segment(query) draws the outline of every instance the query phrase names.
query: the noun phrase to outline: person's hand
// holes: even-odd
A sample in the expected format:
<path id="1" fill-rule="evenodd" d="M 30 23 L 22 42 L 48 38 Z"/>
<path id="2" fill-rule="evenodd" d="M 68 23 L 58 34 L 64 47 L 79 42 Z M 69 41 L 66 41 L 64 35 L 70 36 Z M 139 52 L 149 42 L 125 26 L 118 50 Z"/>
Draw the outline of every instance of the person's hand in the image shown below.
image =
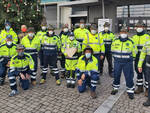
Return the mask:
<path id="1" fill-rule="evenodd" d="M 8 64 L 7 62 L 6 67 L 10 67 L 10 61 L 8 61 Z"/>
<path id="2" fill-rule="evenodd" d="M 82 79 L 78 80 L 78 85 L 81 86 L 82 86 L 82 80 L 80 80 Z"/>
<path id="3" fill-rule="evenodd" d="M 139 73 L 142 73 L 142 68 L 138 68 Z"/>
<path id="4" fill-rule="evenodd" d="M 25 80 L 27 78 L 23 75 L 25 74 L 20 73 L 20 75 L 21 79 Z"/>
<path id="5" fill-rule="evenodd" d="M 103 60 L 104 58 L 103 54 L 101 57 L 100 55 L 100 59 Z"/>
<path id="6" fill-rule="evenodd" d="M 81 79 L 84 80 L 85 80 L 85 74 L 82 74 Z"/>
<path id="7" fill-rule="evenodd" d="M 26 79 L 30 79 L 30 75 L 26 73 Z"/>

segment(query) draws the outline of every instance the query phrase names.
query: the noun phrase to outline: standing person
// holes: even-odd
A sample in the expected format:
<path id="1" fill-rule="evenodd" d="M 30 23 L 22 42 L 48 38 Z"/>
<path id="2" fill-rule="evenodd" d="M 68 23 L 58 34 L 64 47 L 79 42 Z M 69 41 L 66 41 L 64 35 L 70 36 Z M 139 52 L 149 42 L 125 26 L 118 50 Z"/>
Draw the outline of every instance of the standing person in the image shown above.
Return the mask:
<path id="1" fill-rule="evenodd" d="M 112 77 L 114 76 L 112 75 L 113 71 L 112 58 L 111 50 L 111 46 L 112 42 L 115 38 L 115 36 L 110 30 L 110 23 L 106 22 L 105 21 L 104 28 L 104 32 L 103 30 L 100 34 L 100 38 L 102 38 L 104 42 L 105 48 L 105 50 L 104 59 L 100 61 L 100 72 L 102 76 L 103 72 L 103 68 L 105 59 L 106 57 L 108 64 L 109 76 Z"/>
<path id="2" fill-rule="evenodd" d="M 134 99 L 134 84 L 133 79 L 134 75 L 133 66 L 133 60 L 136 56 L 137 50 L 137 48 L 132 40 L 128 38 L 128 33 L 126 29 L 124 28 L 123 28 L 120 33 L 120 35 L 118 39 L 115 39 L 111 46 L 112 56 L 113 54 L 114 60 L 114 74 L 113 89 L 111 93 L 112 95 L 116 95 L 114 94 L 118 93 L 118 90 L 120 86 L 120 79 L 122 71 L 123 71 L 125 78 L 127 90 L 128 95 L 130 99 Z"/>
<path id="3" fill-rule="evenodd" d="M 16 53 L 16 46 L 13 42 L 12 37 L 11 35 L 7 35 L 6 39 L 6 43 L 0 46 L 0 85 L 3 85 L 4 84 L 7 70 L 8 69 L 10 65 L 10 61 L 11 57 L 15 55 Z"/>
<path id="4" fill-rule="evenodd" d="M 43 37 L 42 42 L 43 47 L 42 50 L 43 48 L 44 62 L 44 67 L 41 75 L 42 77 L 41 82 L 40 80 L 40 84 L 44 84 L 46 81 L 46 75 L 48 71 L 48 65 L 50 66 L 51 72 L 53 76 L 55 76 L 57 86 L 58 85 L 60 85 L 61 84 L 59 76 L 59 71 L 57 67 L 57 59 L 58 51 L 60 51 L 60 41 L 59 37 L 55 35 L 53 26 L 50 25 L 48 28 L 48 30 L 47 34 Z"/>
<path id="5" fill-rule="evenodd" d="M 9 96 L 13 96 L 17 94 L 18 94 L 17 85 L 16 78 L 18 75 L 20 79 L 21 87 L 25 90 L 29 89 L 29 83 L 30 85 L 29 81 L 30 75 L 32 75 L 34 68 L 34 61 L 33 61 L 31 56 L 29 54 L 25 53 L 24 52 L 24 46 L 19 44 L 18 46 L 17 44 L 17 54 L 12 57 L 10 61 L 10 68 L 8 72 L 8 76 L 10 84 L 10 87 L 12 91 L 11 92 L 9 95 Z"/>
<path id="6" fill-rule="evenodd" d="M 18 39 L 17 35 L 11 27 L 11 23 L 7 21 L 6 23 L 5 21 L 5 26 L 4 30 L 1 31 L 0 36 L 0 44 L 2 44 L 6 43 L 6 39 L 7 35 L 12 35 L 13 43 L 16 44 L 18 43 Z"/>
<path id="7" fill-rule="evenodd" d="M 138 65 L 140 54 L 144 44 L 149 41 L 150 41 L 150 39 L 149 35 L 145 33 L 144 28 L 144 23 L 141 21 L 139 21 L 136 26 L 136 28 L 137 34 L 132 37 L 133 42 L 137 45 L 138 51 L 138 53 L 135 59 L 135 70 L 137 74 L 137 81 L 136 86 L 137 84 L 137 89 L 135 90 L 135 94 L 139 94 L 143 92 L 144 91 L 143 88 L 143 74 L 145 79 L 144 85 L 146 89 L 145 92 L 145 96 L 148 96 L 148 83 L 147 76 L 145 74 L 145 61 L 142 66 L 143 70 L 142 73 L 139 73 L 138 69 Z"/>
<path id="8" fill-rule="evenodd" d="M 32 27 L 31 26 L 28 30 L 28 35 L 27 35 L 24 37 L 23 38 L 21 42 L 21 43 L 25 48 L 25 52 L 31 55 L 32 58 L 34 62 L 34 71 L 32 75 L 31 76 L 31 81 L 32 85 L 36 85 L 36 77 L 37 73 L 38 59 L 37 60 L 39 49 L 40 51 L 40 39 L 38 38 L 37 37 L 35 34 L 34 28 Z"/>
<path id="9" fill-rule="evenodd" d="M 42 42 L 42 38 L 43 40 L 44 35 L 46 35 L 47 31 L 47 23 L 43 21 L 41 24 L 41 30 L 37 32 L 36 36 L 37 36 L 38 39 L 40 39 L 40 43 L 43 43 Z M 43 61 L 44 62 L 43 56 L 44 58 L 43 53 L 42 45 L 43 44 L 41 44 L 41 48 L 39 52 L 40 66 L 41 70 L 43 70 L 44 65 Z"/>
<path id="10" fill-rule="evenodd" d="M 100 72 L 100 58 L 102 60 L 104 57 L 105 51 L 105 47 L 103 41 L 102 37 L 101 39 L 99 33 L 98 32 L 97 25 L 96 24 L 92 24 L 90 28 L 90 32 L 86 34 L 86 37 L 84 41 L 83 42 L 82 50 L 84 50 L 87 45 L 89 45 L 93 50 L 93 54 L 98 60 L 98 69 Z"/>
<path id="11" fill-rule="evenodd" d="M 143 69 L 142 66 L 145 60 L 146 65 L 145 66 L 145 76 L 147 76 L 148 86 L 148 97 L 147 101 L 142 104 L 145 106 L 150 106 L 150 75 L 149 77 L 150 71 L 150 41 L 146 42 L 146 43 L 143 47 L 141 52 L 138 64 L 138 69 L 139 73 L 142 73 Z"/>
<path id="12" fill-rule="evenodd" d="M 82 48 L 82 43 L 84 40 L 86 36 L 86 33 L 90 32 L 85 28 L 85 23 L 84 19 L 81 19 L 80 22 L 79 27 L 80 25 L 80 27 L 74 30 L 74 34 L 76 38 L 76 40 L 80 42 Z"/>
<path id="13" fill-rule="evenodd" d="M 78 60 L 78 61 L 76 69 L 76 74 L 78 81 L 78 90 L 80 93 L 85 92 L 87 86 L 91 87 L 90 88 L 90 94 L 93 99 L 96 98 L 96 86 L 98 82 L 99 78 L 98 66 L 98 62 L 97 57 L 96 59 L 93 55 L 93 51 L 91 47 L 89 46 L 88 46 L 84 49 L 83 54 Z"/>
<path id="14" fill-rule="evenodd" d="M 68 36 L 70 33 L 69 29 L 67 24 L 65 24 L 62 29 L 62 31 L 61 31 L 59 36 L 60 38 L 61 45 L 61 49 L 65 49 L 63 48 L 65 44 L 68 39 Z M 58 58 L 60 60 L 61 66 L 62 70 L 61 68 L 62 76 L 60 77 L 64 78 L 65 76 L 65 55 L 60 51 Z"/>
<path id="15" fill-rule="evenodd" d="M 72 31 L 70 34 L 69 32 L 68 39 L 67 38 L 66 42 L 63 46 L 62 52 L 64 53 L 66 61 L 65 62 L 66 75 L 67 83 L 67 87 L 70 88 L 70 87 L 73 88 L 75 87 L 76 76 L 75 75 L 75 71 L 78 59 L 78 56 L 81 51 L 81 47 L 79 42 L 75 39 L 74 34 Z M 67 54 L 66 49 L 70 49 L 73 48 L 76 50 L 71 52 L 74 52 L 73 56 L 71 57 Z"/>
<path id="16" fill-rule="evenodd" d="M 25 37 L 27 34 L 27 26 L 25 25 L 21 25 L 21 32 L 22 33 L 18 34 L 19 42 L 20 43 L 23 37 Z"/>

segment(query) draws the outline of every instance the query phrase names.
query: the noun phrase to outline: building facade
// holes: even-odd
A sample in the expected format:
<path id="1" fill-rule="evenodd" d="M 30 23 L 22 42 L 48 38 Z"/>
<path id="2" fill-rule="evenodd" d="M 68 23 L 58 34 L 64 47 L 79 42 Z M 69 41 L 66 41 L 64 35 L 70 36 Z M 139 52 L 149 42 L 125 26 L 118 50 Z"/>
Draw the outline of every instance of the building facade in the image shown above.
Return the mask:
<path id="1" fill-rule="evenodd" d="M 48 24 L 52 24 L 59 28 L 60 28 L 62 24 L 66 24 L 66 22 L 70 26 L 73 24 L 78 23 L 81 18 L 86 19 L 84 20 L 88 23 L 97 23 L 99 18 L 100 19 L 105 18 L 112 19 L 113 28 L 111 29 L 115 32 L 118 32 L 124 24 L 127 25 L 130 30 L 130 31 L 134 31 L 135 25 L 138 21 L 139 20 L 143 20 L 144 24 L 145 23 L 147 31 L 148 30 L 150 30 L 150 1 L 148 0 L 41 0 L 41 5 L 42 5 L 44 9 L 44 13 L 47 19 Z"/>

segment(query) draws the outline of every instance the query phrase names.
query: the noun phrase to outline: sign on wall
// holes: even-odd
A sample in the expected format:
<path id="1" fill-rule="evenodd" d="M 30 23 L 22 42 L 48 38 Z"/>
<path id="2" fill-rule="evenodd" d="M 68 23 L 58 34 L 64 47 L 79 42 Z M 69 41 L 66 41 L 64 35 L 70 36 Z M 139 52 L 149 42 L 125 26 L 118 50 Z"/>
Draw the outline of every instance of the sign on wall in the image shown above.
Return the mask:
<path id="1" fill-rule="evenodd" d="M 98 32 L 100 32 L 104 30 L 103 24 L 104 26 L 105 22 L 109 22 L 110 24 L 110 29 L 112 32 L 112 19 L 98 19 Z"/>

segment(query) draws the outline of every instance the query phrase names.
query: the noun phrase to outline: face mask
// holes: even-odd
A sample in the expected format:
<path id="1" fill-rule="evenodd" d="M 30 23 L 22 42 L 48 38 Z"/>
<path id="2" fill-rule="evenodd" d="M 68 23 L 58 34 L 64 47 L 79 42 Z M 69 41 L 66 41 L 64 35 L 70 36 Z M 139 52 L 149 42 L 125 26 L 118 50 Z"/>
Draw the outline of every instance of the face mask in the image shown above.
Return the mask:
<path id="1" fill-rule="evenodd" d="M 7 41 L 7 45 L 9 46 L 12 45 L 12 41 Z"/>
<path id="2" fill-rule="evenodd" d="M 19 56 L 23 56 L 24 54 L 24 52 L 19 52 L 18 54 Z"/>
<path id="3" fill-rule="evenodd" d="M 64 30 L 64 32 L 68 32 L 68 28 L 64 28 L 63 32 Z"/>
<path id="4" fill-rule="evenodd" d="M 33 37 L 34 35 L 34 33 L 29 33 L 29 35 L 28 33 L 29 37 Z"/>
<path id="5" fill-rule="evenodd" d="M 95 30 L 91 30 L 91 33 L 95 35 L 97 31 Z"/>
<path id="6" fill-rule="evenodd" d="M 46 30 L 46 26 L 43 26 L 41 27 L 44 32 Z"/>
<path id="7" fill-rule="evenodd" d="M 26 32 L 28 30 L 26 28 L 22 28 L 21 30 L 22 32 Z"/>
<path id="8" fill-rule="evenodd" d="M 5 26 L 6 30 L 10 30 L 10 26 L 6 26 L 6 28 Z"/>
<path id="9" fill-rule="evenodd" d="M 83 28 L 86 26 L 84 24 L 80 24 L 80 28 L 84 29 Z"/>
<path id="10" fill-rule="evenodd" d="M 85 56 L 88 60 L 91 56 L 91 53 L 85 53 Z"/>
<path id="11" fill-rule="evenodd" d="M 104 28 L 105 32 L 106 32 L 110 29 L 107 27 Z"/>
<path id="12" fill-rule="evenodd" d="M 135 30 L 139 33 L 143 31 L 143 28 L 138 28 Z"/>
<path id="13" fill-rule="evenodd" d="M 69 38 L 71 41 L 74 40 L 74 36 L 70 36 Z"/>
<path id="14" fill-rule="evenodd" d="M 49 31 L 49 35 L 52 35 L 54 32 L 53 31 Z"/>
<path id="15" fill-rule="evenodd" d="M 129 36 L 126 34 L 120 34 L 121 38 L 127 38 Z"/>

